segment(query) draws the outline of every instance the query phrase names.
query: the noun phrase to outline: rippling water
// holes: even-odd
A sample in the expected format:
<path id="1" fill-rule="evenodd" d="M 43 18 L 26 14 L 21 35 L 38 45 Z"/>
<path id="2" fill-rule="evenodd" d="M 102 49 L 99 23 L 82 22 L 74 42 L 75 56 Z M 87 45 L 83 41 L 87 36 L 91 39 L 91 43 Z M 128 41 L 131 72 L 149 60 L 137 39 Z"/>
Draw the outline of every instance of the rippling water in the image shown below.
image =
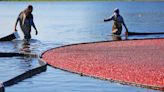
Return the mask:
<path id="1" fill-rule="evenodd" d="M 22 57 L 14 57 L 10 58 L 0 58 L 1 63 L 0 66 L 0 74 L 1 72 L 0 77 L 0 81 L 4 81 L 3 82 L 8 80 L 12 78 L 25 72 L 26 71 L 27 71 L 36 67 L 37 66 L 39 66 L 37 59 Z"/>
<path id="2" fill-rule="evenodd" d="M 164 26 L 164 2 L 0 2 L 0 33 L 0 37 L 2 37 L 13 32 L 14 24 L 17 17 L 20 11 L 24 9 L 28 4 L 32 4 L 34 7 L 34 12 L 33 12 L 35 24 L 39 31 L 39 35 L 35 37 L 34 33 L 36 32 L 32 31 L 32 35 L 33 39 L 31 40 L 30 45 L 28 49 L 29 52 L 39 54 L 48 49 L 68 44 L 78 43 L 85 42 L 102 41 L 106 41 L 113 40 L 112 36 L 110 36 L 111 32 L 112 22 L 104 23 L 102 19 L 109 17 L 113 13 L 113 9 L 117 7 L 119 8 L 122 15 L 129 30 L 129 31 L 140 32 L 163 32 Z M 70 73 L 49 67 L 47 71 L 24 81 L 16 85 L 7 88 L 5 92 L 30 92 L 28 91 L 34 92 L 38 91 L 43 92 L 72 92 L 76 91 L 85 92 L 129 92 L 157 92 L 153 90 L 121 85 L 116 83 L 111 83 L 108 81 L 104 81 L 87 77 L 82 77 L 78 75 Z M 18 69 L 18 71 L 11 71 L 6 67 L 10 67 L 14 69 L 21 67 L 26 70 L 32 67 L 27 67 L 29 64 L 33 66 L 37 64 L 32 64 L 33 60 L 30 60 L 24 63 L 27 59 L 13 58 L 0 58 L 1 62 L 0 67 L 0 81 L 7 79 L 20 73 L 23 69 Z M 22 40 L 22 34 L 18 26 L 18 31 L 21 37 L 21 39 L 15 41 L 9 42 L 0 42 L 0 52 L 21 52 L 24 47 Z M 164 35 L 152 35 L 150 36 L 131 36 L 127 39 L 155 38 L 163 38 Z M 122 39 L 125 39 L 124 34 L 122 34 Z M 12 74 L 11 76 L 8 74 Z"/>

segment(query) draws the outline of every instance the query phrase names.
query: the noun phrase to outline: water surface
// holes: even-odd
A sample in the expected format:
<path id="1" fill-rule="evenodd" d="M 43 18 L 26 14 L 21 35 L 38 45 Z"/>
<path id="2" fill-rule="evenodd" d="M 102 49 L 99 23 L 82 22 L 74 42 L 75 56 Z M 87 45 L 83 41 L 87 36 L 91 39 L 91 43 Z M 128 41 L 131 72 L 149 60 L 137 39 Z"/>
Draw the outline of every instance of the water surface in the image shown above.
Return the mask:
<path id="1" fill-rule="evenodd" d="M 38 36 L 35 36 L 34 29 L 32 32 L 32 38 L 28 49 L 30 53 L 40 54 L 44 51 L 48 49 L 69 44 L 86 42 L 101 41 L 108 41 L 113 40 L 111 35 L 112 22 L 103 23 L 103 20 L 111 15 L 116 7 L 120 9 L 121 14 L 124 18 L 126 24 L 129 30 L 135 32 L 163 32 L 164 26 L 164 2 L 0 2 L 0 31 L 0 37 L 2 37 L 13 32 L 14 24 L 19 12 L 23 10 L 28 4 L 32 4 L 34 7 L 34 11 L 33 13 L 35 22 L 39 32 Z M 55 69 L 49 66 L 47 71 L 24 81 L 16 85 L 7 88 L 5 92 L 36 92 L 38 91 L 43 92 L 47 91 L 48 92 L 105 92 L 158 92 L 158 91 L 147 89 L 129 86 L 122 85 L 117 83 L 112 83 L 108 81 L 104 81 L 87 77 L 82 77 L 76 74 L 69 73 L 61 70 Z M 7 58 L 0 58 L 4 62 L 0 64 L 2 66 L 0 76 L 0 80 L 4 80 L 5 77 L 13 77 L 7 74 L 10 73 L 13 75 L 19 74 L 19 70 L 14 72 L 7 68 L 8 67 L 15 68 L 19 67 L 23 67 L 23 69 L 28 69 L 29 67 L 25 66 L 29 64 L 23 63 L 24 59 L 17 58 L 13 58 L 10 60 Z M 19 27 L 17 27 L 19 33 L 22 39 L 10 42 L 0 42 L 0 52 L 21 52 L 24 47 L 22 40 L 23 36 L 21 31 Z M 157 38 L 163 38 L 164 35 L 151 35 L 149 36 L 131 36 L 127 38 L 129 39 Z M 13 64 L 9 65 L 9 63 L 12 59 L 16 63 L 22 63 L 24 64 Z M 29 60 L 28 63 L 33 66 L 33 60 Z M 124 34 L 121 34 L 123 41 L 125 38 Z M 126 31 L 123 29 L 123 33 Z"/>

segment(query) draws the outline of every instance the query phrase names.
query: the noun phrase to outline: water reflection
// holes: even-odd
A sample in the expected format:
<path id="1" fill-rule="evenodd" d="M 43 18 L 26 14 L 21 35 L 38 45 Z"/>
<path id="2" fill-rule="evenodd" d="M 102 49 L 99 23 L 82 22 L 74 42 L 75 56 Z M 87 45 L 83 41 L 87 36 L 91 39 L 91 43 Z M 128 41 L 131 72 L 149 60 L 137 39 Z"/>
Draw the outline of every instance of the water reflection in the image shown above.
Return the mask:
<path id="1" fill-rule="evenodd" d="M 10 58 L 12 57 L 8 58 L 7 57 L 5 58 L 0 58 L 1 63 L 0 66 L 0 80 L 3 81 L 10 79 L 18 75 L 19 75 L 24 72 L 34 68 L 35 67 L 39 65 L 37 61 L 37 59 L 24 57 L 14 57 Z"/>
<path id="2" fill-rule="evenodd" d="M 22 45 L 20 49 L 21 49 L 21 51 L 26 53 L 27 52 L 31 52 L 30 45 L 30 41 L 23 40 L 22 43 Z"/>
<path id="3" fill-rule="evenodd" d="M 22 57 L 17 59 L 21 60 L 17 63 L 17 67 L 18 66 L 20 70 L 25 71 L 26 71 L 35 67 L 36 63 L 35 65 L 34 62 L 32 58 Z"/>

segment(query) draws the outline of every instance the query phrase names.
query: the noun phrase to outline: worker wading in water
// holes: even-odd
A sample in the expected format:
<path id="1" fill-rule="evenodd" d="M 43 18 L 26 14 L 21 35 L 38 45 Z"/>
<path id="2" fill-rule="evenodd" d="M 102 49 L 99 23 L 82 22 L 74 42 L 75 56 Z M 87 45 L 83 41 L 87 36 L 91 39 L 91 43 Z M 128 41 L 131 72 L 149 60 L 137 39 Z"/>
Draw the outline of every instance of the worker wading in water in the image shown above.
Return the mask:
<path id="1" fill-rule="evenodd" d="M 117 8 L 115 9 L 114 10 L 114 14 L 107 19 L 104 20 L 104 22 L 107 22 L 113 20 L 114 22 L 112 28 L 112 34 L 116 35 L 120 35 L 122 32 L 122 25 L 125 27 L 126 31 L 126 33 L 124 34 L 128 35 L 128 30 L 124 22 L 124 21 L 123 17 L 119 14 L 119 9 Z"/>
<path id="2" fill-rule="evenodd" d="M 34 30 L 35 28 L 36 34 L 37 36 L 38 32 L 33 21 L 33 14 L 32 16 L 33 6 L 31 5 L 30 4 L 27 8 L 20 13 L 16 21 L 14 31 L 17 31 L 16 26 L 17 28 L 18 21 L 20 23 L 20 27 L 24 35 L 24 40 L 28 42 L 31 38 L 31 26 L 33 26 Z"/>

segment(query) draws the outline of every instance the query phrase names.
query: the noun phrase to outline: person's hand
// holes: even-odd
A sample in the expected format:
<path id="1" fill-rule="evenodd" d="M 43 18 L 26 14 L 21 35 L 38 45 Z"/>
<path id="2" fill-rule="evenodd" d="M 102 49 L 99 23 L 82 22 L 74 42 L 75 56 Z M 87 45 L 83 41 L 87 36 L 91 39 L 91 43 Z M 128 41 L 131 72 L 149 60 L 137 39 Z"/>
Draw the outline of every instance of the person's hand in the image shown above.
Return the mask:
<path id="1" fill-rule="evenodd" d="M 38 35 L 38 31 L 36 29 L 36 35 Z"/>
<path id="2" fill-rule="evenodd" d="M 126 30 L 125 35 L 128 36 L 128 31 L 127 32 Z"/>
<path id="3" fill-rule="evenodd" d="M 15 27 L 14 29 L 15 33 L 17 30 Z"/>

